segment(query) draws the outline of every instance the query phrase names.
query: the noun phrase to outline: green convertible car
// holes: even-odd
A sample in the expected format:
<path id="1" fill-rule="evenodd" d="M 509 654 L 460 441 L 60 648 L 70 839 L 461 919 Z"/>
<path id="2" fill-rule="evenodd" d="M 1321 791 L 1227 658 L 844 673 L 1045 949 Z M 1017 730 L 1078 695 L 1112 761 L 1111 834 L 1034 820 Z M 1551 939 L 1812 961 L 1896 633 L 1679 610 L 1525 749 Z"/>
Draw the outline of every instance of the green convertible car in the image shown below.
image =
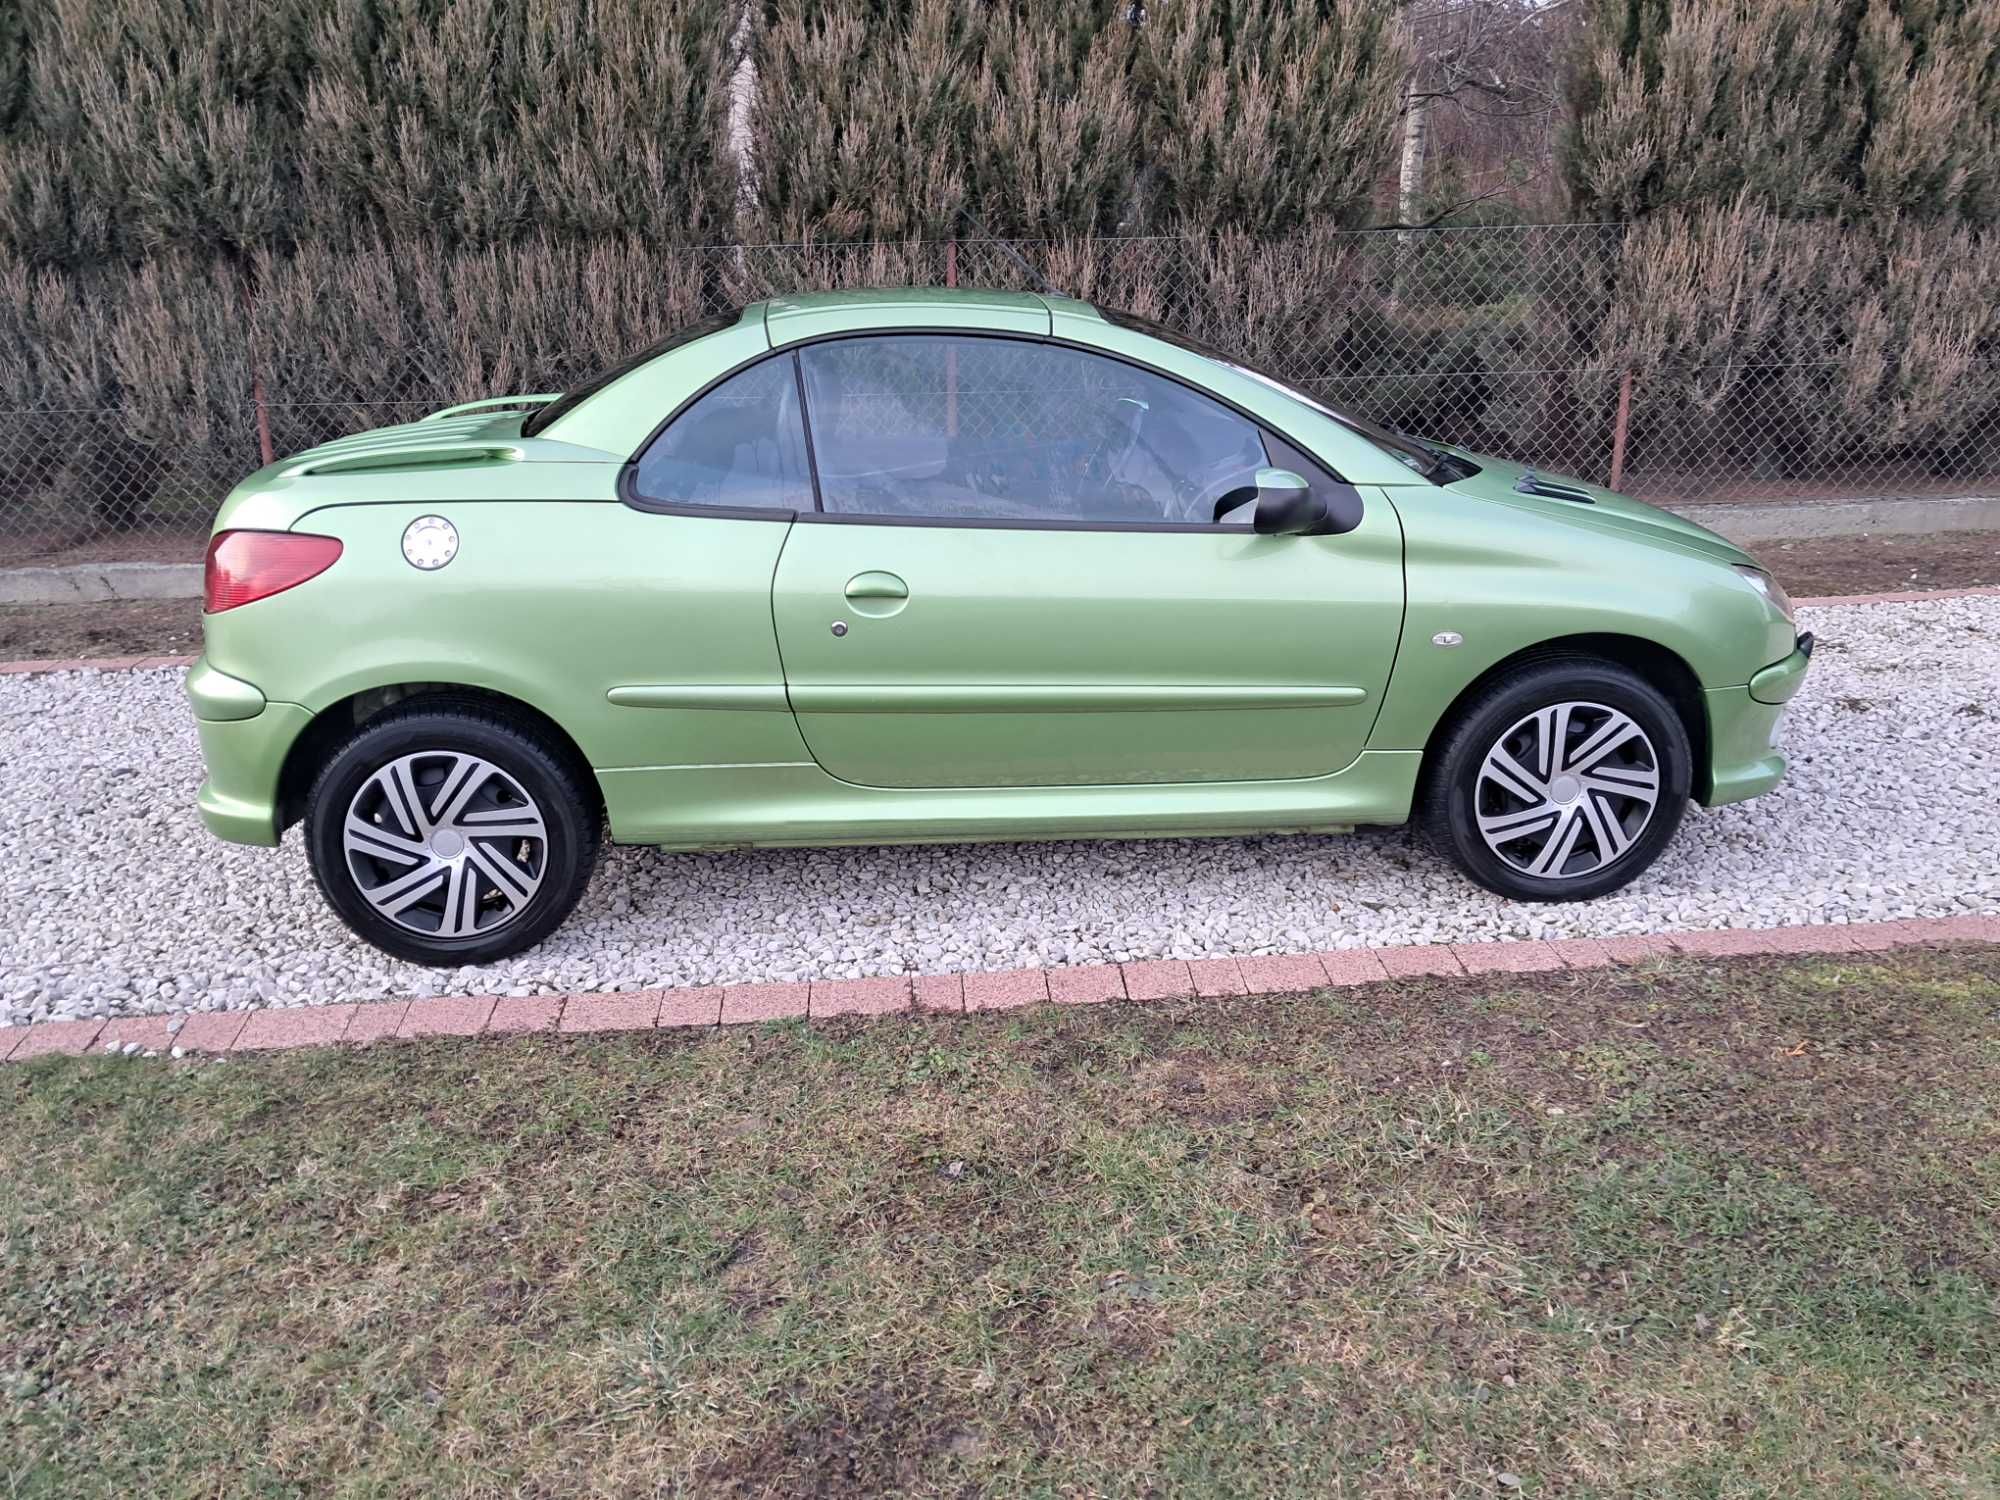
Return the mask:
<path id="1" fill-rule="evenodd" d="M 1375 428 L 1254 369 L 1134 318 L 1054 295 L 903 290 L 778 298 L 703 323 L 567 394 L 501 398 L 335 441 L 257 472 L 223 503 L 207 557 L 206 651 L 187 678 L 208 770 L 198 806 L 220 837 L 269 846 L 299 820 L 318 884 L 353 930 L 389 953 L 432 964 L 481 963 L 533 945 L 564 919 L 587 884 L 602 837 L 678 848 L 1317 831 L 1418 820 L 1434 844 L 1488 890 L 1528 901 L 1585 899 L 1630 882 L 1672 838 L 1689 797 L 1713 807 L 1770 789 L 1786 768 L 1774 736 L 1811 653 L 1776 582 L 1740 549 L 1700 527 L 1604 490 Z"/>

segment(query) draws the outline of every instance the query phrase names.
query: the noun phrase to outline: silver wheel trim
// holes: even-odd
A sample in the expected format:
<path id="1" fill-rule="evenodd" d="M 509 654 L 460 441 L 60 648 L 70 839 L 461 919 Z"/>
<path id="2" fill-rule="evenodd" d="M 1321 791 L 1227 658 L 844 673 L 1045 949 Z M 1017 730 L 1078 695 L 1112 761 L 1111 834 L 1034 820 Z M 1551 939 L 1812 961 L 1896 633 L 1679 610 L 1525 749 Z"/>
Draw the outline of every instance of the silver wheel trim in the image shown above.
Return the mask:
<path id="1" fill-rule="evenodd" d="M 1520 873 L 1547 880 L 1570 880 L 1593 874 L 1627 853 L 1651 822 L 1660 796 L 1660 764 L 1653 742 L 1629 715 L 1601 704 L 1573 701 L 1552 705 L 1522 718 L 1500 735 L 1483 760 L 1474 786 L 1473 816 L 1481 838 L 1492 853 Z"/>
<path id="2" fill-rule="evenodd" d="M 342 832 L 343 856 L 358 893 L 380 916 L 409 931 L 431 938 L 463 938 L 488 935 L 518 918 L 539 889 L 547 867 L 548 839 L 542 811 L 512 776 L 484 759 L 457 751 L 437 750 L 404 755 L 376 770 L 350 800 Z"/>

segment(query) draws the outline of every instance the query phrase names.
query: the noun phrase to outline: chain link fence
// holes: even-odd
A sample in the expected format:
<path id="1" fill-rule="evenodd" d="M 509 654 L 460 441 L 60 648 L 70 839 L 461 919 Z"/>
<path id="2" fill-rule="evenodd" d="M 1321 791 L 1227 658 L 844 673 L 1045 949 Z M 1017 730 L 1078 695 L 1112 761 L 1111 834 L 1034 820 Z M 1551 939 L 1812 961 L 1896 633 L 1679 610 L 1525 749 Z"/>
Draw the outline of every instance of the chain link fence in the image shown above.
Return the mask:
<path id="1" fill-rule="evenodd" d="M 1614 316 L 1627 242 L 1617 226 L 1556 225 L 1326 233 L 1283 242 L 1154 238 L 1018 244 L 964 241 L 647 250 L 617 266 L 474 258 L 461 268 L 392 264 L 368 292 L 334 271 L 307 267 L 208 318 L 206 368 L 232 375 L 109 405 L 0 397 L 0 562 L 195 556 L 220 497 L 250 469 L 350 432 L 414 418 L 451 403 L 505 392 L 561 390 L 679 323 L 762 297 L 869 284 L 1025 288 L 1040 278 L 1075 295 L 1137 313 L 1287 377 L 1326 402 L 1404 431 L 1606 484 L 1664 503 L 2000 493 L 2000 363 L 1990 350 L 1905 377 L 1893 358 L 1702 362 L 1619 353 L 1606 330 L 1632 323 Z M 85 365 L 93 350 L 55 350 Z"/>

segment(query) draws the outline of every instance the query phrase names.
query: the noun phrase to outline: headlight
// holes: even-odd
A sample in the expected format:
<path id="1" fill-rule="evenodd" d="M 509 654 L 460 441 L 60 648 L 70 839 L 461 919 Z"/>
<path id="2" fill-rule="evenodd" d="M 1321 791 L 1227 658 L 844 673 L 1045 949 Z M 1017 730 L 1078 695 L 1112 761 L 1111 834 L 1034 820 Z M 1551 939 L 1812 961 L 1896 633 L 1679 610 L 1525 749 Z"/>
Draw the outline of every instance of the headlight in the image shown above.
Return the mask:
<path id="1" fill-rule="evenodd" d="M 1743 565 L 1733 565 L 1733 569 L 1789 621 L 1795 619 L 1793 604 L 1785 590 L 1770 574 L 1759 568 Z"/>

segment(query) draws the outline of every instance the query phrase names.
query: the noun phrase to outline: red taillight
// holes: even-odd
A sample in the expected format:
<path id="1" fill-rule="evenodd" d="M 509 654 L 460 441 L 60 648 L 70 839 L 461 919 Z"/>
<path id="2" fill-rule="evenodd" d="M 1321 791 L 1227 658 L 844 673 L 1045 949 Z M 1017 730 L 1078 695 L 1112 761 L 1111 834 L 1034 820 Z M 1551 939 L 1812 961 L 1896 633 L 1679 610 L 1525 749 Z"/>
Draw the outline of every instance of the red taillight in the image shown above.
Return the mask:
<path id="1" fill-rule="evenodd" d="M 331 566 L 340 556 L 344 545 L 336 538 L 316 535 L 234 529 L 217 534 L 210 543 L 205 562 L 204 611 L 213 614 L 261 599 L 308 581 Z"/>

